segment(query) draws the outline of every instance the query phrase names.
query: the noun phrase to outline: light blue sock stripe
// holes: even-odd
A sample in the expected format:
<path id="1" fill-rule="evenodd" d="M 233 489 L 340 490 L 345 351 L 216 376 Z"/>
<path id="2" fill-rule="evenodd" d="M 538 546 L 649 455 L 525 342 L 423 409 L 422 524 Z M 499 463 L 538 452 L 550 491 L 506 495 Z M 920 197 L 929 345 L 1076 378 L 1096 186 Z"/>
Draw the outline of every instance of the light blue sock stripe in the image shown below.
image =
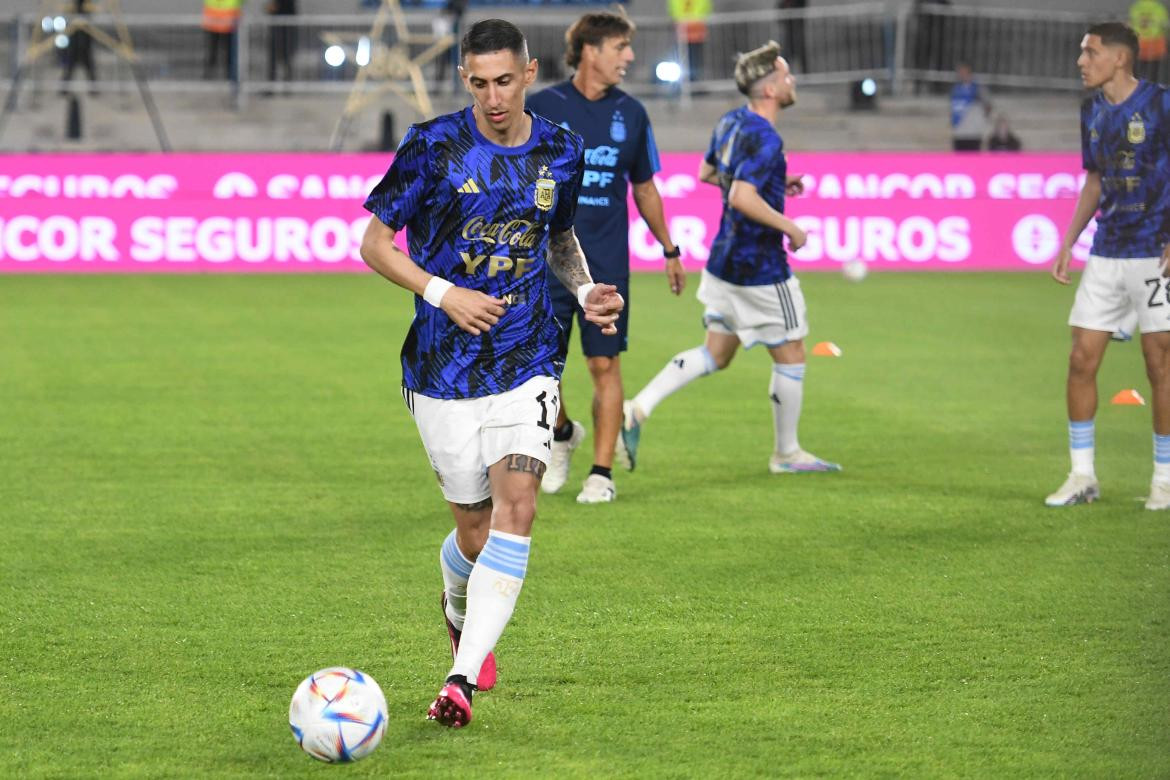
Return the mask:
<path id="1" fill-rule="evenodd" d="M 477 565 L 482 565 L 499 572 L 520 579 L 525 577 L 530 545 L 490 535 L 477 561 Z"/>
<path id="2" fill-rule="evenodd" d="M 1070 421 L 1068 426 L 1070 447 L 1072 449 L 1084 449 L 1094 447 L 1095 432 L 1094 421 L 1090 420 L 1088 421 Z"/>
<path id="3" fill-rule="evenodd" d="M 801 364 L 774 364 L 773 368 L 774 372 L 784 377 L 797 382 L 803 381 L 805 370 L 805 365 Z"/>
<path id="4" fill-rule="evenodd" d="M 485 552 L 481 553 L 477 561 L 477 564 L 518 579 L 524 579 L 526 571 L 526 566 L 517 566 L 498 559 L 487 551 L 485 546 Z"/>
<path id="5" fill-rule="evenodd" d="M 517 542 L 513 540 L 504 538 L 493 534 L 489 534 L 489 543 L 493 545 L 493 549 L 498 549 L 510 553 L 527 555 L 530 548 L 530 543 Z"/>
<path id="6" fill-rule="evenodd" d="M 713 358 L 705 344 L 698 348 L 704 360 L 704 375 L 713 373 L 717 370 L 717 366 Z"/>
<path id="7" fill-rule="evenodd" d="M 448 568 L 464 579 L 469 577 L 473 566 L 472 562 L 468 561 L 458 548 L 456 541 L 456 532 L 452 531 L 443 543 L 441 550 L 442 559 Z"/>
<path id="8" fill-rule="evenodd" d="M 1153 434 L 1154 446 L 1154 458 L 1156 463 L 1170 463 L 1170 435 L 1163 435 Z"/>

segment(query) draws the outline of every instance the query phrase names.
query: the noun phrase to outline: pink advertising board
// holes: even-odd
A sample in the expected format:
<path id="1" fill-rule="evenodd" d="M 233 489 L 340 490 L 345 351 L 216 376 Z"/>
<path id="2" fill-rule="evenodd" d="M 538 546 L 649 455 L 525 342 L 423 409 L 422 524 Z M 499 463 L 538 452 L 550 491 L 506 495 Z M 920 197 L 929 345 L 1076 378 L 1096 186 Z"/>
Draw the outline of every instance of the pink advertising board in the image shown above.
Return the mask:
<path id="1" fill-rule="evenodd" d="M 357 252 L 369 216 L 360 205 L 390 163 L 390 155 L 175 155 L 64 155 L 0 156 L 0 273 L 239 272 L 349 272 L 366 270 Z M 844 261 L 861 257 L 878 270 L 1022 270 L 1042 268 L 1052 262 L 1084 177 L 1078 156 L 1066 154 L 894 154 L 798 153 L 789 156 L 789 170 L 804 175 L 805 194 L 789 200 L 788 212 L 810 236 L 807 245 L 791 256 L 797 271 L 835 269 Z M 689 270 L 701 269 L 718 228 L 721 206 L 719 189 L 696 181 L 701 154 L 666 154 L 657 179 L 674 239 Z M 661 250 L 631 204 L 630 247 L 634 270 L 661 269 Z M 1074 259 L 1085 260 L 1092 224 L 1074 251 Z"/>

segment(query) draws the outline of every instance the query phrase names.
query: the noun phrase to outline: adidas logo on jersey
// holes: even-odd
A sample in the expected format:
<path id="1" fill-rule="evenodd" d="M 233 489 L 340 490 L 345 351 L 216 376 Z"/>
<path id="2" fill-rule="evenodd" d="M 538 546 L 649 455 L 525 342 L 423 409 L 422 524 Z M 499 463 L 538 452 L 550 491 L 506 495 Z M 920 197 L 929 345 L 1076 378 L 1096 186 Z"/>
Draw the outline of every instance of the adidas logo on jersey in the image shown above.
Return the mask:
<path id="1" fill-rule="evenodd" d="M 458 192 L 466 194 L 478 194 L 482 191 L 473 178 L 468 178 L 462 186 L 458 188 Z"/>

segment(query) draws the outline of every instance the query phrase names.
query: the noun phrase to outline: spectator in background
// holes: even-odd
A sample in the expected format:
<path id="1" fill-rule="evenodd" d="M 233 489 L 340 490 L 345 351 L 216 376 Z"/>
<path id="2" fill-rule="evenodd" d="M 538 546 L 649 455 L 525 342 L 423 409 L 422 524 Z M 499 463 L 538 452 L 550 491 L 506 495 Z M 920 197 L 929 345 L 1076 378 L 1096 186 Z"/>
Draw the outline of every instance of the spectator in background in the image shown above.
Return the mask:
<path id="1" fill-rule="evenodd" d="M 951 91 L 951 119 L 953 146 L 954 151 L 979 151 L 982 146 L 982 140 L 987 131 L 986 117 L 990 114 L 991 106 L 981 86 L 975 81 L 971 67 L 968 63 L 961 62 L 956 66 L 957 80 Z"/>
<path id="2" fill-rule="evenodd" d="M 686 68 L 689 81 L 698 81 L 704 77 L 703 48 L 708 33 L 707 20 L 712 11 L 712 0 L 667 0 L 669 12 L 675 24 L 679 41 L 686 44 L 687 56 Z"/>
<path id="3" fill-rule="evenodd" d="M 1018 136 L 1013 133 L 1005 115 L 999 113 L 995 120 L 993 132 L 989 137 L 987 148 L 991 151 L 1020 151 L 1022 145 Z"/>
<path id="4" fill-rule="evenodd" d="M 75 27 L 69 36 L 69 41 L 65 57 L 65 64 L 62 78 L 63 82 L 70 82 L 72 78 L 75 67 L 79 64 L 84 67 L 90 82 L 90 94 L 98 94 L 95 84 L 97 80 L 93 54 L 92 38 L 83 24 L 83 27 Z M 74 14 L 84 22 L 90 10 L 89 0 L 73 0 L 72 5 Z M 61 94 L 67 94 L 67 85 L 63 83 L 61 87 Z"/>
<path id="5" fill-rule="evenodd" d="M 442 12 L 432 20 L 432 32 L 437 38 L 446 35 L 451 35 L 455 42 L 459 42 L 462 19 L 467 9 L 468 0 L 446 0 Z M 442 53 L 436 60 L 436 83 L 447 92 L 445 87 L 449 86 L 452 90 L 457 91 L 460 85 L 457 68 L 459 63 L 458 45 L 453 44 L 449 51 Z M 445 85 L 449 66 L 454 77 L 450 85 Z"/>
<path id="6" fill-rule="evenodd" d="M 223 55 L 225 78 L 233 79 L 235 75 L 234 71 L 235 59 L 233 49 L 242 9 L 243 0 L 203 0 L 203 17 L 202 26 L 206 33 L 206 55 L 203 73 L 205 79 L 210 78 Z"/>
<path id="7" fill-rule="evenodd" d="M 268 81 L 276 81 L 278 63 L 283 73 L 283 80 L 292 81 L 292 71 L 291 58 L 296 45 L 296 29 L 289 25 L 275 24 L 270 26 L 268 72 Z M 296 0 L 270 0 L 266 6 L 266 13 L 275 17 L 283 17 L 294 16 L 298 13 Z"/>
<path id="8" fill-rule="evenodd" d="M 944 70 L 943 54 L 950 42 L 946 16 L 929 13 L 921 7 L 928 3 L 932 5 L 950 5 L 949 0 L 914 0 L 912 15 L 915 30 L 914 39 L 914 67 L 923 72 L 934 72 Z M 946 85 L 937 81 L 929 83 L 932 94 L 941 94 Z M 915 81 L 915 95 L 919 93 L 928 80 L 921 75 Z"/>
<path id="9" fill-rule="evenodd" d="M 1161 0 L 1137 0 L 1130 7 L 1130 24 L 1138 36 L 1139 48 L 1138 61 L 1135 68 L 1135 73 L 1138 77 L 1157 82 L 1161 81 L 1160 75 L 1161 65 L 1167 54 L 1167 31 L 1170 26 L 1170 15 Z"/>
<path id="10" fill-rule="evenodd" d="M 783 45 L 788 49 L 793 62 L 799 62 L 800 73 L 809 73 L 805 36 L 806 18 L 802 15 L 794 18 L 789 18 L 784 21 Z M 778 0 L 778 10 L 798 10 L 802 11 L 807 8 L 808 4 L 807 0 Z"/>

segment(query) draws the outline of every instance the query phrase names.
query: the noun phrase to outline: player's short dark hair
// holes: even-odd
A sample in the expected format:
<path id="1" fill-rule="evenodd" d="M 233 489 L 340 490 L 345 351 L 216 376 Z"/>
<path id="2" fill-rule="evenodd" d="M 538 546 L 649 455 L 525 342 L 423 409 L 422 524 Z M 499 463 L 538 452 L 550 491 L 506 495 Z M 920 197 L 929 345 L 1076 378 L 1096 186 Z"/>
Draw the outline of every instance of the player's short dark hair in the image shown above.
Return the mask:
<path id="1" fill-rule="evenodd" d="M 477 55 L 500 51 L 508 51 L 526 63 L 529 59 L 526 39 L 522 32 L 512 23 L 502 19 L 487 19 L 474 23 L 463 36 L 460 46 L 460 58 L 465 59 L 469 54 Z"/>
<path id="2" fill-rule="evenodd" d="M 751 51 L 739 54 L 737 58 L 734 73 L 737 89 L 746 96 L 750 96 L 751 89 L 757 81 L 769 75 L 776 70 L 776 60 L 781 54 L 782 46 L 775 41 L 770 40 L 766 44 Z"/>
<path id="3" fill-rule="evenodd" d="M 1103 44 L 1108 46 L 1119 45 L 1124 46 L 1130 50 L 1131 56 L 1131 67 L 1136 63 L 1139 52 L 1138 38 L 1134 30 L 1127 24 L 1121 22 L 1111 21 L 1091 25 L 1087 31 L 1087 35 L 1094 35 L 1100 38 Z"/>
<path id="4" fill-rule="evenodd" d="M 601 46 L 605 39 L 614 37 L 623 38 L 632 37 L 636 29 L 635 23 L 625 15 L 624 10 L 619 7 L 617 11 L 608 11 L 587 13 L 574 22 L 565 33 L 565 51 L 564 60 L 567 66 L 576 69 L 579 65 L 584 45 Z"/>

